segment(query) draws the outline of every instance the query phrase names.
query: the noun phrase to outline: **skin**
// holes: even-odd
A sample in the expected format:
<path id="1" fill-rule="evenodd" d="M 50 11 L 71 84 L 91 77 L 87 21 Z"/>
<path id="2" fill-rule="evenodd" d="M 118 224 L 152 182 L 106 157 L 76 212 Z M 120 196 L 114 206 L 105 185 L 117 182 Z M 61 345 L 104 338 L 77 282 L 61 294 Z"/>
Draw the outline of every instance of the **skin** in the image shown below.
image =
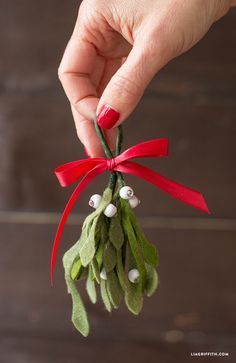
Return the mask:
<path id="1" fill-rule="evenodd" d="M 236 5 L 236 1 L 222 0 L 108 0 L 84 0 L 80 6 L 77 19 L 73 33 L 65 50 L 58 72 L 61 83 L 70 102 L 78 136 L 91 157 L 104 156 L 93 125 L 93 118 L 96 111 L 97 115 L 102 105 L 108 104 L 120 113 L 120 117 L 116 125 L 111 130 L 105 130 L 106 137 L 111 148 L 113 148 L 116 134 L 116 126 L 126 120 L 138 103 L 149 83 L 161 68 L 174 58 L 185 52 L 197 43 L 208 31 L 212 24 L 225 15 L 231 7 Z"/>

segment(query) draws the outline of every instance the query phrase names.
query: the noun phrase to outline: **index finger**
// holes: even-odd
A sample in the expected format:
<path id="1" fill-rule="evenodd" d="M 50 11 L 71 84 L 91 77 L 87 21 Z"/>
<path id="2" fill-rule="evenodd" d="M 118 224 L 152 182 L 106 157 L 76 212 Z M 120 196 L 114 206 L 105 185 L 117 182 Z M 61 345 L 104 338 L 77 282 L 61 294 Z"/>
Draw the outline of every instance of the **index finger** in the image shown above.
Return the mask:
<path id="1" fill-rule="evenodd" d="M 91 77 L 96 65 L 98 56 L 94 45 L 83 39 L 78 34 L 72 36 L 65 50 L 58 72 L 61 83 L 70 102 L 81 115 L 91 120 L 93 119 L 99 99 L 97 93 L 96 88 L 92 81 Z"/>

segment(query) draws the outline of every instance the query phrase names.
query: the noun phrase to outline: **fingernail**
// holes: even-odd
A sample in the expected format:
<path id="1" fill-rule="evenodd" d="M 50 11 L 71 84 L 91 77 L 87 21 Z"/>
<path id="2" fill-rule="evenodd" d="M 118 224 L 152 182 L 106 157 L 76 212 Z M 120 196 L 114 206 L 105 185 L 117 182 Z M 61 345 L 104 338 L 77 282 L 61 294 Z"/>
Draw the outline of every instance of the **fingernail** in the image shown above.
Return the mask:
<path id="1" fill-rule="evenodd" d="M 88 151 L 84 145 L 84 150 L 87 156 L 90 157 L 89 153 L 88 152 Z"/>
<path id="2" fill-rule="evenodd" d="M 102 107 L 97 118 L 97 122 L 100 127 L 104 129 L 109 129 L 113 127 L 117 122 L 120 116 L 120 113 L 115 110 L 108 105 L 107 104 L 103 106 Z"/>

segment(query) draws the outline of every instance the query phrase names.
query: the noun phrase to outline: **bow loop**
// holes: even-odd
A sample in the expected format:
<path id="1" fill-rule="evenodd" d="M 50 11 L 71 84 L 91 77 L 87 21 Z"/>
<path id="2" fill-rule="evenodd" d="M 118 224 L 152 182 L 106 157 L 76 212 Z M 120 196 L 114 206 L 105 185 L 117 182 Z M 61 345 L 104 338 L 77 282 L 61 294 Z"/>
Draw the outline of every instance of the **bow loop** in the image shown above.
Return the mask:
<path id="1" fill-rule="evenodd" d="M 82 176 L 96 166 L 102 163 L 106 159 L 102 158 L 89 158 L 91 159 L 87 159 L 70 162 L 62 165 L 57 168 L 56 167 L 55 173 L 59 182 L 62 187 L 65 187 L 73 183 L 79 179 Z"/>

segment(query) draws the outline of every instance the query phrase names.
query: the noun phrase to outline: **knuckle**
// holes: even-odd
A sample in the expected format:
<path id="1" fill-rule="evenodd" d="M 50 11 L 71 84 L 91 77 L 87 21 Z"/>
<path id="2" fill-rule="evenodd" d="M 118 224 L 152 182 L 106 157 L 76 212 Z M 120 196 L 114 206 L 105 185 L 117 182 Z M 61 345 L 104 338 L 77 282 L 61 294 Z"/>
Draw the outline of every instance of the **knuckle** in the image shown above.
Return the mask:
<path id="1" fill-rule="evenodd" d="M 62 82 L 60 83 L 63 83 L 64 76 L 64 72 L 62 68 L 61 63 L 58 68 L 57 75 L 58 75 L 58 79 Z"/>
<path id="2" fill-rule="evenodd" d="M 128 76 L 120 74 L 116 74 L 116 75 L 113 80 L 112 85 L 113 91 L 117 92 L 118 97 L 123 98 L 127 97 L 128 95 L 128 99 L 132 98 L 136 99 L 140 94 L 140 87 L 137 82 L 135 82 L 133 78 L 129 78 Z"/>

